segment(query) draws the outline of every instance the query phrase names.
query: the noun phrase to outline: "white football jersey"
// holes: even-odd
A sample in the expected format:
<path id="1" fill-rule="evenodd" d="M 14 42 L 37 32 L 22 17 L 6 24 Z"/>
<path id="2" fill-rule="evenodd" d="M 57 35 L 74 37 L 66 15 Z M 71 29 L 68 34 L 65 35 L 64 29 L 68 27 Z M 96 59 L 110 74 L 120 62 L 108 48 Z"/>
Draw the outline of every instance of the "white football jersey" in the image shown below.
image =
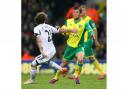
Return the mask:
<path id="1" fill-rule="evenodd" d="M 45 52 L 49 55 L 53 52 L 55 52 L 55 47 L 53 43 L 52 37 L 52 33 L 58 33 L 59 31 L 54 27 L 44 23 L 45 24 L 40 24 L 34 28 L 34 34 L 37 34 L 41 36 L 42 44 L 42 45 L 44 52 Z"/>

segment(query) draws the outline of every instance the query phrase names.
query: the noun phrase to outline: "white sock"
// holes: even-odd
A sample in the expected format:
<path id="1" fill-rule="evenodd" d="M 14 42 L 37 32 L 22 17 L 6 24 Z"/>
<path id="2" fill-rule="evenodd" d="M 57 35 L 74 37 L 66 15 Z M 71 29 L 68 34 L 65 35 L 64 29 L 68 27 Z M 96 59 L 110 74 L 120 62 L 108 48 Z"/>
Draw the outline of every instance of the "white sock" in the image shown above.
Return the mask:
<path id="1" fill-rule="evenodd" d="M 34 69 L 31 69 L 30 74 L 30 79 L 35 80 L 36 72 L 38 70 Z"/>
<path id="2" fill-rule="evenodd" d="M 56 69 L 60 69 L 58 70 L 62 71 L 62 67 L 54 62 L 52 61 L 49 62 L 49 63 L 51 67 L 55 68 Z"/>

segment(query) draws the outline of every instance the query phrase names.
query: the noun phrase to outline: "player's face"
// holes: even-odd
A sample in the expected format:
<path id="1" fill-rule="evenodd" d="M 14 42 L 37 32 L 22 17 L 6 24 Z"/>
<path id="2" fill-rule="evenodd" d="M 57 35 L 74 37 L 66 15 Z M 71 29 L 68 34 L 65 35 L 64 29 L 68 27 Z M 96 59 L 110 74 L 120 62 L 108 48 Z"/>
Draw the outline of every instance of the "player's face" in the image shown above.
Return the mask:
<path id="1" fill-rule="evenodd" d="M 79 18 L 80 14 L 80 11 L 78 10 L 74 10 L 73 13 L 73 17 L 75 18 Z"/>
<path id="2" fill-rule="evenodd" d="M 87 9 L 83 8 L 81 10 L 81 16 L 85 16 L 86 14 L 86 10 Z"/>

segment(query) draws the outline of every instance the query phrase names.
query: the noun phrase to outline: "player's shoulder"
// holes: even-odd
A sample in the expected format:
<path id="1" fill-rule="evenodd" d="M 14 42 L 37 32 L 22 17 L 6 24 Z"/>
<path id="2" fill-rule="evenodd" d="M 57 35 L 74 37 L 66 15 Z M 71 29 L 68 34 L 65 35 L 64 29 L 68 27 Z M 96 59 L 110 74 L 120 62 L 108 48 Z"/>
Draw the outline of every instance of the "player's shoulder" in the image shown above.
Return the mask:
<path id="1" fill-rule="evenodd" d="M 34 29 L 40 29 L 41 28 L 41 24 L 40 24 L 36 26 L 35 25 Z"/>
<path id="2" fill-rule="evenodd" d="M 46 23 L 44 23 L 43 26 L 51 27 L 49 26 L 52 26 Z"/>
<path id="3" fill-rule="evenodd" d="M 38 29 L 42 27 L 42 24 L 38 24 L 38 25 L 34 27 L 34 29 Z"/>
<path id="4" fill-rule="evenodd" d="M 53 26 L 49 24 L 44 23 L 43 26 L 47 28 L 52 28 Z"/>
<path id="5" fill-rule="evenodd" d="M 51 25 L 44 23 L 42 24 L 40 24 L 34 27 L 35 29 L 46 28 L 51 28 Z"/>
<path id="6" fill-rule="evenodd" d="M 91 20 L 92 18 L 90 16 L 86 16 L 86 19 Z"/>
<path id="7" fill-rule="evenodd" d="M 65 20 L 69 22 L 74 20 L 74 18 L 69 19 Z"/>
<path id="8" fill-rule="evenodd" d="M 72 19 L 67 19 L 66 22 L 68 24 L 73 23 L 74 19 L 75 18 L 70 18 Z"/>
<path id="9" fill-rule="evenodd" d="M 88 22 L 93 19 L 89 16 L 87 16 L 81 20 L 85 21 L 86 24 Z"/>

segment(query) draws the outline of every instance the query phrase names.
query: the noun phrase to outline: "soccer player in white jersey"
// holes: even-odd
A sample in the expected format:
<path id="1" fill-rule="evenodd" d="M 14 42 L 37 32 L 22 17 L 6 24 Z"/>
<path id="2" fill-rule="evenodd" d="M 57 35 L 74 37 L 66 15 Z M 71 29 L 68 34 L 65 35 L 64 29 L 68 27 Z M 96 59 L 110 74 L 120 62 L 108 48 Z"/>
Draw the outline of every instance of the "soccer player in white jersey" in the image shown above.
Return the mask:
<path id="1" fill-rule="evenodd" d="M 35 82 L 36 69 L 38 65 L 40 65 L 44 63 L 46 63 L 48 64 L 52 67 L 56 69 L 59 69 L 63 75 L 66 71 L 67 73 L 67 69 L 65 68 L 63 68 L 50 59 L 52 59 L 56 52 L 55 46 L 54 46 L 52 38 L 52 33 L 57 33 L 62 32 L 60 33 L 73 32 L 77 32 L 74 30 L 67 30 L 63 29 L 65 30 L 59 28 L 59 29 L 56 28 L 47 24 L 45 24 L 45 22 L 47 18 L 47 14 L 44 13 L 44 12 L 40 12 L 35 16 L 35 20 L 38 25 L 34 28 L 34 34 L 36 37 L 36 42 L 38 47 L 41 54 L 36 57 L 35 58 L 35 59 L 31 64 L 30 79 L 25 82 L 24 84 L 31 84 Z"/>

